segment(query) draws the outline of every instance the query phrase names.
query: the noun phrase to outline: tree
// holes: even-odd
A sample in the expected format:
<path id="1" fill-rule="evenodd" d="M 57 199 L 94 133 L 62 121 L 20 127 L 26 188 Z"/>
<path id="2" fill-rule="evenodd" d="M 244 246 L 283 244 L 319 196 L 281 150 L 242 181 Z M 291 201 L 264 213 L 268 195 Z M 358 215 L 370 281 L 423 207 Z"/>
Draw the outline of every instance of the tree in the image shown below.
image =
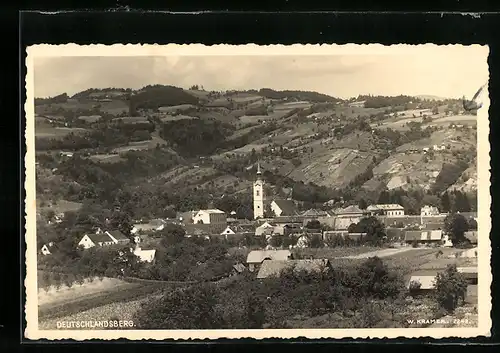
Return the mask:
<path id="1" fill-rule="evenodd" d="M 306 224 L 306 228 L 309 229 L 321 229 L 321 223 L 317 220 L 311 220 Z"/>
<path id="2" fill-rule="evenodd" d="M 381 223 L 379 219 L 373 216 L 363 217 L 357 225 L 357 230 L 362 233 L 366 233 L 365 240 L 368 243 L 372 245 L 379 246 L 385 241 L 386 237 L 385 228 L 383 224 Z"/>
<path id="3" fill-rule="evenodd" d="M 146 329 L 219 329 L 223 327 L 223 322 L 221 313 L 217 309 L 217 289 L 212 285 L 206 284 L 192 286 L 187 288 L 176 289 L 165 294 L 158 299 L 152 299 L 137 312 L 134 317 L 134 321 L 139 328 Z"/>
<path id="4" fill-rule="evenodd" d="M 247 317 L 249 329 L 261 329 L 264 324 L 266 319 L 265 316 L 265 304 L 261 297 L 256 297 L 255 293 L 251 293 L 247 298 Z"/>
<path id="5" fill-rule="evenodd" d="M 269 242 L 270 245 L 275 248 L 281 247 L 283 243 L 283 238 L 281 235 L 275 234 L 273 234 Z"/>
<path id="6" fill-rule="evenodd" d="M 468 222 L 469 224 L 469 230 L 476 230 L 478 229 L 478 225 L 477 221 L 473 218 L 470 218 Z"/>
<path id="7" fill-rule="evenodd" d="M 357 224 L 355 223 L 351 223 L 348 228 L 348 233 L 357 233 Z"/>
<path id="8" fill-rule="evenodd" d="M 445 212 L 450 212 L 451 207 L 451 203 L 450 198 L 448 192 L 444 192 L 446 193 L 443 193 L 440 200 L 441 202 L 442 211 Z"/>
<path id="9" fill-rule="evenodd" d="M 367 208 L 368 206 L 368 205 L 365 199 L 363 198 L 361 198 L 358 203 L 359 208 L 363 210 Z"/>
<path id="10" fill-rule="evenodd" d="M 453 312 L 457 307 L 461 301 L 464 301 L 467 289 L 467 282 L 465 276 L 458 272 L 456 265 L 448 265 L 444 272 L 438 273 L 435 286 L 436 288 L 436 299 L 441 308 L 442 308 L 449 312 Z"/>
<path id="11" fill-rule="evenodd" d="M 465 237 L 464 233 L 469 230 L 469 224 L 465 217 L 459 214 L 455 213 L 447 216 L 444 221 L 444 230 L 450 235 L 450 239 L 454 246 L 458 245 L 467 241 Z"/>

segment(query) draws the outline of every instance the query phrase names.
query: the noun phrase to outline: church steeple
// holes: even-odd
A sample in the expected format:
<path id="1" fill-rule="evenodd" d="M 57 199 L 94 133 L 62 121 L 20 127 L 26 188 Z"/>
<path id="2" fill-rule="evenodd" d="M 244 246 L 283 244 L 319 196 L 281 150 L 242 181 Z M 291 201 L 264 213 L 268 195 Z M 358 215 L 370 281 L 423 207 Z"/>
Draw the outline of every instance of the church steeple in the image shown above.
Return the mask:
<path id="1" fill-rule="evenodd" d="M 260 161 L 257 165 L 257 177 L 253 185 L 253 203 L 254 215 L 254 219 L 262 218 L 264 215 L 264 198 L 263 181 L 261 177 L 262 173 L 260 167 Z"/>

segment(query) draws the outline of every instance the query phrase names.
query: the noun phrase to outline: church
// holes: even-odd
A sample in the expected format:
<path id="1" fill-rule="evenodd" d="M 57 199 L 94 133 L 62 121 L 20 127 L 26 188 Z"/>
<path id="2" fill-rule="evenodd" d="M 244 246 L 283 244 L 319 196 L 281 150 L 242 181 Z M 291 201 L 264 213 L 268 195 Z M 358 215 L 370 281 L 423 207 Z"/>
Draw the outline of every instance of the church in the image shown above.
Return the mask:
<path id="1" fill-rule="evenodd" d="M 260 163 L 258 163 L 257 166 L 256 180 L 254 181 L 253 188 L 253 205 L 254 219 L 264 218 L 265 208 L 266 203 L 270 200 L 266 200 L 264 192 L 264 182 L 262 176 L 262 172 L 260 167 Z M 292 199 L 284 200 L 280 200 L 276 199 L 271 201 L 269 205 L 275 217 L 290 216 L 294 216 L 299 215 L 295 204 Z"/>

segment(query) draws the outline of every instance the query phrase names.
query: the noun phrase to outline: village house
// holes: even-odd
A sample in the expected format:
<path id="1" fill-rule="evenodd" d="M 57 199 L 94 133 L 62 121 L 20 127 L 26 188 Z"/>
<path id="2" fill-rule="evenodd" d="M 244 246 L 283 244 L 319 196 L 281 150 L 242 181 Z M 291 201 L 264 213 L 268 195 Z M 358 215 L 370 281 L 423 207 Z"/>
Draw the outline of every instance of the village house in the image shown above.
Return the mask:
<path id="1" fill-rule="evenodd" d="M 265 260 L 262 264 L 257 275 L 257 279 L 263 279 L 271 277 L 276 277 L 280 276 L 283 271 L 287 269 L 291 269 L 294 272 L 298 273 L 302 272 L 315 273 L 320 273 L 327 274 L 331 269 L 331 265 L 329 259 L 302 259 L 300 260 Z"/>
<path id="2" fill-rule="evenodd" d="M 221 232 L 220 235 L 225 235 L 225 236 L 229 235 L 233 235 L 237 233 L 234 231 L 233 230 L 230 226 L 227 226 L 224 231 Z"/>
<path id="3" fill-rule="evenodd" d="M 355 224 L 359 223 L 359 221 L 364 217 L 364 213 L 357 205 L 352 205 L 345 208 L 336 211 L 336 217 L 334 226 L 335 230 L 347 230 L 350 225 L 354 223 Z"/>
<path id="4" fill-rule="evenodd" d="M 428 205 L 426 205 L 421 208 L 420 214 L 422 217 L 429 216 L 435 216 L 440 214 L 439 210 L 437 207 Z"/>
<path id="5" fill-rule="evenodd" d="M 104 246 L 116 244 L 126 244 L 130 242 L 130 239 L 123 234 L 119 230 L 107 231 L 103 232 L 99 230 L 94 234 L 85 234 L 77 245 L 83 247 L 84 249 L 88 249 L 95 246 Z"/>
<path id="6" fill-rule="evenodd" d="M 209 236 L 212 235 L 219 234 L 220 232 L 219 227 L 216 226 L 214 230 L 213 225 L 209 224 L 185 224 L 184 227 L 185 232 L 185 236 L 189 238 L 193 236 L 204 237 L 209 240 Z"/>
<path id="7" fill-rule="evenodd" d="M 227 226 L 227 218 L 226 213 L 218 209 L 207 209 L 205 210 L 200 210 L 194 215 L 193 220 L 193 224 L 208 224 L 212 225 L 213 231 L 217 231 L 219 233 L 223 231 Z"/>
<path id="8" fill-rule="evenodd" d="M 276 217 L 285 216 L 293 216 L 298 215 L 298 211 L 296 206 L 293 200 L 273 200 L 270 205 L 272 211 Z"/>
<path id="9" fill-rule="evenodd" d="M 50 242 L 45 244 L 41 247 L 40 251 L 42 255 L 48 255 L 52 254 L 57 247 L 54 242 Z"/>
<path id="10" fill-rule="evenodd" d="M 133 254 L 137 256 L 138 257 L 140 262 L 152 263 L 155 259 L 156 250 L 152 248 L 143 248 L 136 246 L 133 250 Z"/>
<path id="11" fill-rule="evenodd" d="M 404 213 L 404 209 L 401 205 L 395 204 L 378 204 L 374 205 L 371 205 L 367 207 L 367 211 L 372 215 L 381 215 L 391 217 L 395 217 L 404 216 L 405 212 Z"/>
<path id="12" fill-rule="evenodd" d="M 406 231 L 405 236 L 405 242 L 409 244 L 413 243 L 424 244 L 438 244 L 442 243 L 443 237 L 443 230 L 432 230 L 430 231 L 418 230 L 415 231 Z"/>
<path id="13" fill-rule="evenodd" d="M 254 250 L 249 253 L 247 257 L 247 263 L 249 271 L 253 272 L 260 267 L 264 260 L 277 260 L 286 261 L 292 259 L 293 257 L 292 253 L 288 250 Z"/>
<path id="14" fill-rule="evenodd" d="M 255 229 L 255 236 L 259 236 L 266 235 L 274 233 L 274 229 L 276 226 L 276 224 L 272 223 L 270 223 L 266 221 Z"/>

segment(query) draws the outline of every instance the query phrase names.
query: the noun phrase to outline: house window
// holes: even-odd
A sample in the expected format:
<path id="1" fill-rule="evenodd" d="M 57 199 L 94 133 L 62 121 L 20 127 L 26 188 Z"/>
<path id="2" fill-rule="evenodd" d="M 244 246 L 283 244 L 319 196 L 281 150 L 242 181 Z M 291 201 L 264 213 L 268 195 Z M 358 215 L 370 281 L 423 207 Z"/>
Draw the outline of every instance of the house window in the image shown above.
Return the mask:
<path id="1" fill-rule="evenodd" d="M 260 209 L 260 206 L 258 206 L 256 207 Z"/>

